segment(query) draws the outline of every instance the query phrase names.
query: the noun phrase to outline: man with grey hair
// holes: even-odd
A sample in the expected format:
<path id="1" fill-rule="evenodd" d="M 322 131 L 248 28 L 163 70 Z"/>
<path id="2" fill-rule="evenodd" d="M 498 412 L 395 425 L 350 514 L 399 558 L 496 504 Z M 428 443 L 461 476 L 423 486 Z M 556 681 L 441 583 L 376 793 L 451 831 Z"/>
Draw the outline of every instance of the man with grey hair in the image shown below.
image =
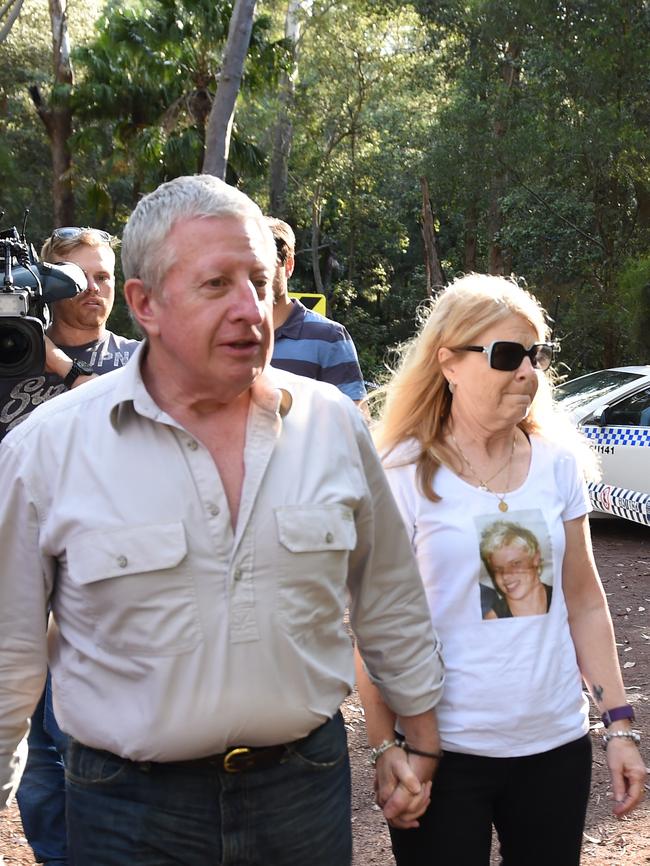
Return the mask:
<path id="1" fill-rule="evenodd" d="M 237 864 L 241 866 L 345 866 L 351 859 L 349 764 L 340 704 L 353 686 L 353 657 L 342 614 L 350 598 L 350 619 L 368 670 L 396 715 L 412 751 L 429 754 L 438 750 L 434 712 L 443 680 L 439 654 L 409 543 L 361 415 L 343 394 L 320 383 L 270 368 L 275 245 L 259 209 L 242 193 L 205 174 L 166 182 L 138 204 L 123 233 L 124 294 L 147 339 L 129 365 L 37 410 L 7 438 L 0 452 L 0 543 L 4 552 L 0 566 L 0 788 L 7 796 L 18 775 L 14 753 L 42 686 L 47 658 L 44 615 L 50 602 L 55 618 L 48 640 L 57 718 L 71 740 L 67 756 L 69 846 L 74 863 L 100 866 Z M 406 748 L 385 813 L 396 821 L 412 822 L 427 807 L 429 786 L 411 770 Z"/>

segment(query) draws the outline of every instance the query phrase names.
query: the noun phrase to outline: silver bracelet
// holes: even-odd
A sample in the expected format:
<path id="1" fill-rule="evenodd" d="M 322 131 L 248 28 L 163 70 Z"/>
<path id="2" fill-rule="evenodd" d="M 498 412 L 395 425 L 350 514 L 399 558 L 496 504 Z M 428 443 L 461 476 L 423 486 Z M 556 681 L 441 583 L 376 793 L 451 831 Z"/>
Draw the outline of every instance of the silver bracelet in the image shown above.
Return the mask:
<path id="1" fill-rule="evenodd" d="M 391 740 L 386 739 L 377 747 L 371 749 L 370 756 L 370 764 L 374 767 L 377 761 L 386 751 L 395 746 L 401 748 L 405 748 L 402 740 L 395 739 Z"/>
<path id="2" fill-rule="evenodd" d="M 630 739 L 638 746 L 641 740 L 640 732 L 635 730 L 624 730 L 620 731 L 608 732 L 603 735 L 602 739 L 603 745 L 603 749 L 606 750 L 608 744 L 611 739 L 618 738 Z"/>

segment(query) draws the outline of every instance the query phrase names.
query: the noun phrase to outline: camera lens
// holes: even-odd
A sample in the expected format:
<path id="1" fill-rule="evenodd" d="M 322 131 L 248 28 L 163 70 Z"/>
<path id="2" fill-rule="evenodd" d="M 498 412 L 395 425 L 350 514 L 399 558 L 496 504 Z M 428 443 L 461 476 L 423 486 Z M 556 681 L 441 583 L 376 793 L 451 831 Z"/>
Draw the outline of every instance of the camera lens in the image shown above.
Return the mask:
<path id="1" fill-rule="evenodd" d="M 13 317 L 7 317 L 3 322 L 0 318 L 0 378 L 37 375 L 43 372 L 45 357 L 42 324 L 38 320 Z"/>
<path id="2" fill-rule="evenodd" d="M 11 366 L 21 362 L 29 351 L 30 345 L 25 335 L 14 329 L 8 329 L 3 332 L 0 329 L 0 364 Z"/>

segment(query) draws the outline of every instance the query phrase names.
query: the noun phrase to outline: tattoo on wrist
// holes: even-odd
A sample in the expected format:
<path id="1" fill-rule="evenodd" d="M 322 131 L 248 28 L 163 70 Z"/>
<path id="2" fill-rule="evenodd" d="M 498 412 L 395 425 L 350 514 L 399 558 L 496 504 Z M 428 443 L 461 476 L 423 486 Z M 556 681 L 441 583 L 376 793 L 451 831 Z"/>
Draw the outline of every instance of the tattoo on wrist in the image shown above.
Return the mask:
<path id="1" fill-rule="evenodd" d="M 599 703 L 603 701 L 604 690 L 602 686 L 593 684 L 592 687 L 592 692 L 596 701 Z"/>

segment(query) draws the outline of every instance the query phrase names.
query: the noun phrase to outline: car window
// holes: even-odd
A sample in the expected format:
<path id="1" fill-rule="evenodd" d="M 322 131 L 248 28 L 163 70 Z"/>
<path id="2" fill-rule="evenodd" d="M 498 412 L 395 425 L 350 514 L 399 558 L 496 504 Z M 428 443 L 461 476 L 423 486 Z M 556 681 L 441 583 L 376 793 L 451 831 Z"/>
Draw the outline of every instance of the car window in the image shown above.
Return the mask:
<path id="1" fill-rule="evenodd" d="M 643 377 L 640 374 L 617 370 L 601 370 L 567 382 L 556 387 L 554 393 L 555 399 L 562 404 L 563 409 L 569 411 L 598 398 L 602 397 L 623 385 Z"/>
<path id="2" fill-rule="evenodd" d="M 650 386 L 649 386 L 609 407 L 606 413 L 606 425 L 611 426 L 650 426 Z"/>

